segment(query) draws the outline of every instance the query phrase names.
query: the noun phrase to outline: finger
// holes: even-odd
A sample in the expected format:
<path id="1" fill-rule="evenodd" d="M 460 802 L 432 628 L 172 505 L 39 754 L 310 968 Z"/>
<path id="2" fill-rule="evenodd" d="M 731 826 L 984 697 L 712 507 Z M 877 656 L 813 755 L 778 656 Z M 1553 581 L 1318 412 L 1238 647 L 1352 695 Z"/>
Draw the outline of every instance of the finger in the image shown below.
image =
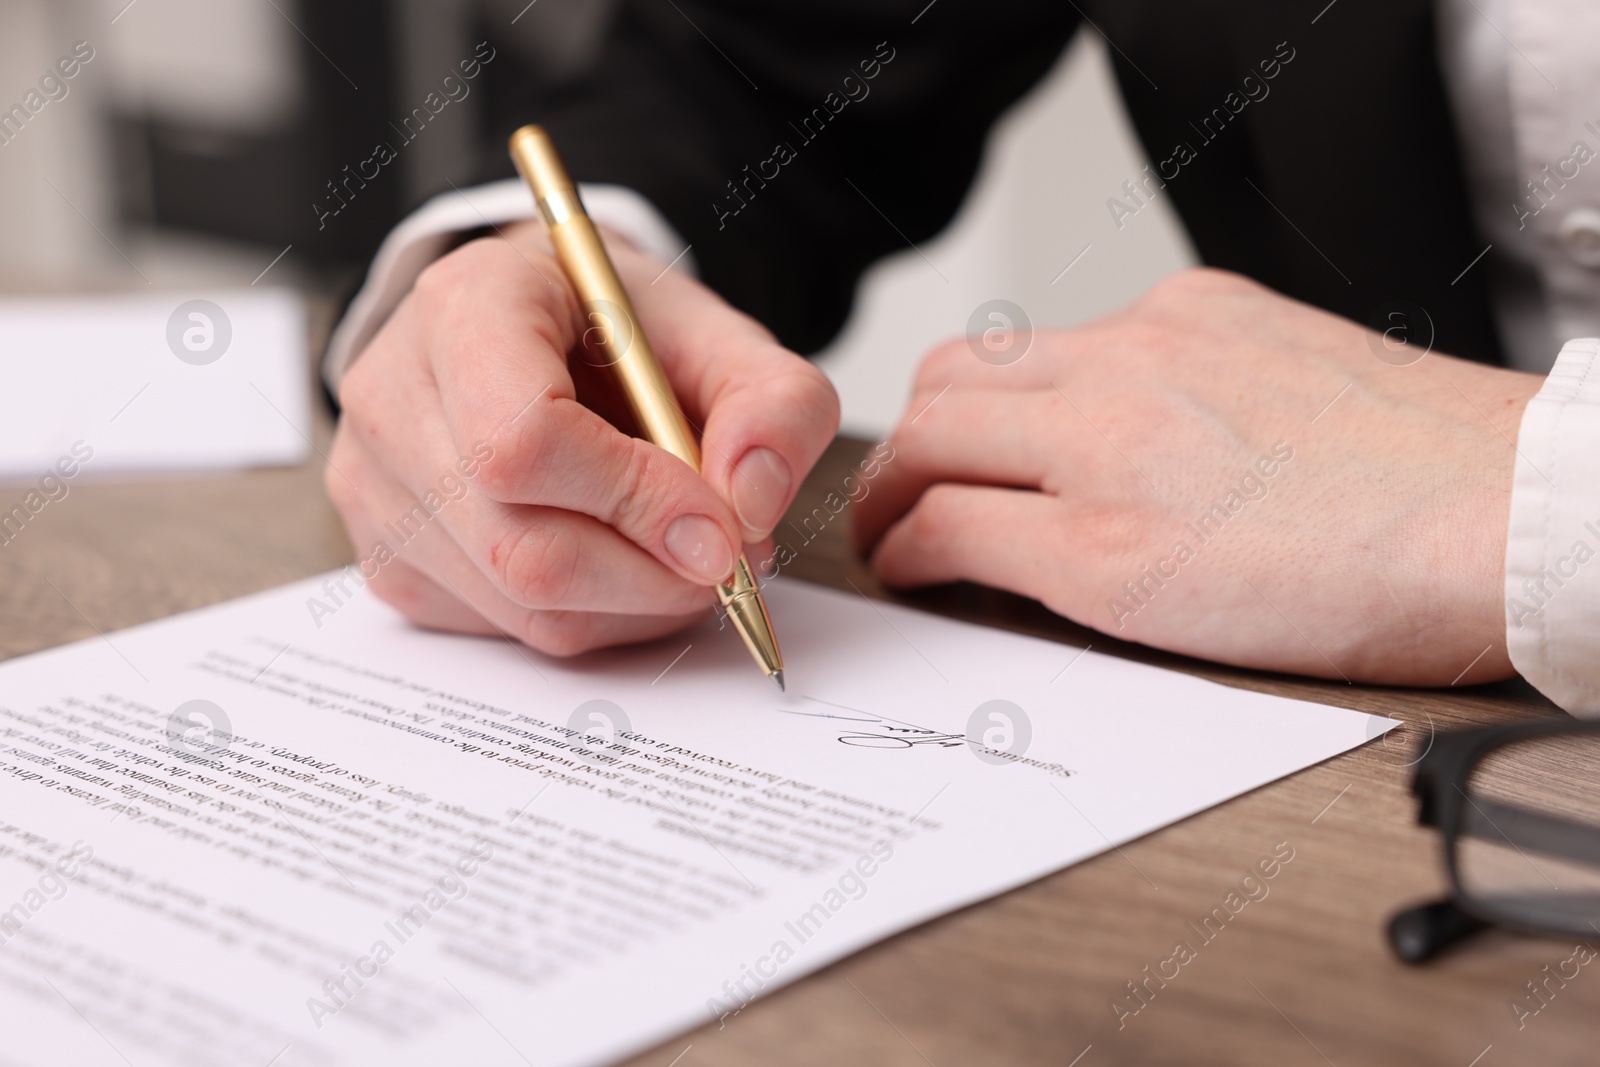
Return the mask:
<path id="1" fill-rule="evenodd" d="M 1034 390 L 1049 387 L 1050 383 L 1079 366 L 1104 365 L 1108 355 L 1097 350 L 1091 330 L 1052 330 L 1044 337 L 1031 332 L 1005 335 L 1003 359 L 991 353 L 979 337 L 957 337 L 931 348 L 919 363 L 913 381 L 914 394 L 928 398 L 948 387 L 993 390 Z"/>
<path id="2" fill-rule="evenodd" d="M 377 550 L 389 528 L 376 526 L 365 512 L 345 518 L 355 544 L 371 546 L 363 555 L 360 566 L 373 592 L 418 625 L 455 632 L 502 635 L 554 655 L 571 655 L 591 649 L 652 639 L 693 624 L 708 615 L 714 599 L 709 590 L 683 583 L 695 597 L 684 610 L 652 613 L 626 613 L 532 609 L 507 599 L 474 568 L 461 565 L 462 556 L 441 532 L 429 533 L 431 551 L 419 551 L 421 536 L 404 546 L 405 557 Z"/>
<path id="3" fill-rule="evenodd" d="M 648 641 L 676 632 L 696 623 L 707 614 L 703 610 L 686 616 L 621 615 L 577 612 L 531 612 L 523 633 L 515 634 L 499 628 L 454 593 L 398 559 L 385 566 L 371 584 L 374 594 L 399 611 L 411 624 L 434 630 L 496 637 L 516 641 L 550 655 L 574 655 L 604 647 Z"/>
<path id="4" fill-rule="evenodd" d="M 702 476 L 733 509 L 746 542 L 769 536 L 793 498 L 803 479 L 837 432 L 839 413 L 837 395 L 825 376 L 806 360 L 778 345 L 769 333 L 708 290 L 674 271 L 644 281 L 642 267 L 624 256 L 630 288 L 642 324 L 687 413 L 702 435 Z"/>
<path id="5" fill-rule="evenodd" d="M 688 615 L 674 616 L 559 612 L 536 612 L 530 620 L 524 643 L 553 655 L 571 656 L 602 648 L 641 643 L 679 632 L 699 623 L 710 614 L 710 607 Z"/>
<path id="6" fill-rule="evenodd" d="M 711 590 L 682 578 L 609 527 L 587 516 L 558 509 L 502 503 L 472 489 L 447 466 L 434 485 L 419 492 L 401 484 L 356 441 L 336 442 L 336 463 L 354 472 L 361 485 L 360 499 L 342 507 L 365 559 L 404 555 L 412 566 L 467 595 L 502 626 L 515 624 L 520 610 L 560 610 L 634 614 L 680 615 L 701 610 L 711 601 Z M 329 488 L 345 496 L 342 485 Z"/>
<path id="7" fill-rule="evenodd" d="M 1091 602 L 1087 567 L 1071 567 L 1072 522 L 1068 506 L 1057 498 L 1024 490 L 940 484 L 925 492 L 914 507 L 886 533 L 871 559 L 875 571 L 886 584 L 897 587 L 913 587 L 967 580 L 1036 598 L 1047 588 L 1046 606 L 1063 615 L 1082 619 L 1081 608 Z"/>
<path id="8" fill-rule="evenodd" d="M 386 522 L 375 518 L 383 505 L 373 503 L 373 483 L 379 479 L 369 471 L 362 471 L 363 495 L 353 509 L 336 498 L 358 556 L 357 566 L 373 593 L 418 625 L 466 633 L 505 633 L 523 639 L 533 612 L 467 576 L 472 568 L 440 529 L 426 525 L 398 545 Z M 452 572 L 462 579 L 465 589 L 449 576 Z M 352 459 L 346 454 L 344 464 L 352 466 Z"/>
<path id="9" fill-rule="evenodd" d="M 947 389 L 919 407 L 915 401 L 889 441 L 894 453 L 855 516 L 853 536 L 859 549 L 869 547 L 934 484 L 944 482 L 1061 491 L 1060 472 L 1078 469 L 1082 461 L 1074 454 L 1081 436 L 1072 430 L 1093 433 L 1055 392 L 1016 392 L 960 387 Z"/>
<path id="10" fill-rule="evenodd" d="M 577 402 L 564 359 L 577 337 L 568 315 L 569 290 L 544 284 L 528 252 L 503 241 L 480 241 L 445 257 L 420 282 L 410 318 L 396 330 L 416 326 L 433 331 L 429 366 L 400 367 L 391 375 L 366 377 L 365 388 L 377 394 L 364 407 L 390 413 L 408 412 L 407 401 L 435 382 L 452 448 L 470 460 L 474 481 L 496 500 L 554 507 L 586 514 L 613 528 L 689 580 L 709 586 L 730 574 L 741 535 L 730 510 L 693 470 L 660 448 L 626 435 Z M 398 468 L 408 468 L 438 449 L 390 427 L 385 445 L 401 453 Z"/>
<path id="11" fill-rule="evenodd" d="M 574 400 L 545 398 L 536 402 L 524 418 L 502 428 L 483 427 L 485 444 L 474 481 L 489 497 L 507 504 L 537 505 L 582 515 L 612 530 L 688 580 L 707 586 L 722 581 L 731 573 L 743 535 L 729 508 L 692 468 L 664 449 L 622 433 Z"/>
<path id="12" fill-rule="evenodd" d="M 447 589 L 404 561 L 396 559 L 379 568 L 368 581 L 370 590 L 383 601 L 396 609 L 411 623 L 425 628 L 449 632 L 488 635 L 499 632 L 484 616 Z"/>

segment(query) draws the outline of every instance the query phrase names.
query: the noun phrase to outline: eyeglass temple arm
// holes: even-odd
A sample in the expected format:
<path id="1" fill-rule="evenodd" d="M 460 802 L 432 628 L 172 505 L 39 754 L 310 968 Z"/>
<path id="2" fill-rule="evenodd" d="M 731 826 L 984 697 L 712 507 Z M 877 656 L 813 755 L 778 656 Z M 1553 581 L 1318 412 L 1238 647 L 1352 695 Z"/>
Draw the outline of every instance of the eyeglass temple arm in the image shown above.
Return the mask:
<path id="1" fill-rule="evenodd" d="M 1491 842 L 1504 842 L 1516 848 L 1587 863 L 1600 864 L 1600 827 L 1507 804 L 1484 797 L 1464 795 L 1465 803 L 1458 832 L 1463 835 Z"/>

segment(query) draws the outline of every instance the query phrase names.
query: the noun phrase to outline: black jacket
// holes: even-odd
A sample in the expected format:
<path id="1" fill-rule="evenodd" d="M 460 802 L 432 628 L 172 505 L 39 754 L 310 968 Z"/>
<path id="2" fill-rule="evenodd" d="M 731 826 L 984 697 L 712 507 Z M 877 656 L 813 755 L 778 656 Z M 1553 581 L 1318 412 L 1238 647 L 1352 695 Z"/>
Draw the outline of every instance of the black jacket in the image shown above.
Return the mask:
<path id="1" fill-rule="evenodd" d="M 1109 189 L 1132 208 L 1163 184 L 1205 263 L 1254 277 L 1275 290 L 1364 323 L 1387 303 L 1405 299 L 1428 310 L 1440 351 L 1497 363 L 1501 356 L 1481 267 L 1452 282 L 1485 246 L 1472 223 L 1460 152 L 1436 57 L 1432 0 L 860 0 L 624 0 L 596 63 L 555 96 L 497 105 L 498 138 L 523 121 L 549 126 L 577 178 L 628 185 L 650 198 L 692 245 L 705 281 L 802 352 L 826 344 L 845 320 L 860 273 L 876 258 L 934 235 L 952 218 L 973 180 L 987 133 L 998 115 L 1045 74 L 1082 22 L 1106 35 L 1121 91 L 1153 165 L 1129 193 Z"/>

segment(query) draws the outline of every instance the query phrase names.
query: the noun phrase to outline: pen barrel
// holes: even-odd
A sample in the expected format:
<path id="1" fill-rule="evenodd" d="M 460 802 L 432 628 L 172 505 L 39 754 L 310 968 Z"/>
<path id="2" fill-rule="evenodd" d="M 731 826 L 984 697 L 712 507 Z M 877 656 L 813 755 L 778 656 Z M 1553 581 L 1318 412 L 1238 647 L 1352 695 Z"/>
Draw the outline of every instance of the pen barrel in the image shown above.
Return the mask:
<path id="1" fill-rule="evenodd" d="M 606 256 L 592 254 L 603 247 L 599 233 L 586 216 L 579 215 L 549 227 L 551 238 L 578 295 L 585 320 L 583 342 L 595 361 L 608 366 L 617 378 L 639 429 L 649 441 L 672 453 L 698 472 L 701 464 L 700 450 L 694 432 L 678 405 L 673 390 L 644 333 L 625 290 Z"/>
<path id="2" fill-rule="evenodd" d="M 588 216 L 547 134 L 537 126 L 524 126 L 513 135 L 510 146 L 513 159 L 530 188 L 564 270 L 578 297 L 584 318 L 584 347 L 616 375 L 630 410 L 645 437 L 699 471 L 701 459 L 698 442 L 639 323 L 638 316 L 606 252 L 599 233 Z"/>

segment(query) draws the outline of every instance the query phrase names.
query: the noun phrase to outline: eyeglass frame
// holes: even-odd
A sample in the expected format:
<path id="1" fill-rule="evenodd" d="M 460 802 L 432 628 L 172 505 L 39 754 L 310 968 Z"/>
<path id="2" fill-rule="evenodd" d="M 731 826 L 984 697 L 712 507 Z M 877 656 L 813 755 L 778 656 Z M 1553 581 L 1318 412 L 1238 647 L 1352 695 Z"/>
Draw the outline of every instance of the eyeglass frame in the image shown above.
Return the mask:
<path id="1" fill-rule="evenodd" d="M 1600 721 L 1555 717 L 1533 721 L 1474 728 L 1433 735 L 1426 751 L 1416 762 L 1410 790 L 1419 799 L 1418 824 L 1438 828 L 1451 890 L 1450 900 L 1405 911 L 1396 916 L 1390 927 L 1391 942 L 1404 960 L 1415 963 L 1431 958 L 1451 944 L 1492 925 L 1536 936 L 1549 936 L 1587 933 L 1554 923 L 1528 922 L 1479 905 L 1477 898 L 1462 887 L 1458 851 L 1466 823 L 1467 805 L 1472 805 L 1506 841 L 1511 841 L 1465 790 L 1468 777 L 1490 752 L 1510 745 L 1544 737 L 1600 735 Z M 1432 925 L 1431 942 L 1422 950 L 1402 948 L 1399 925 L 1409 917 Z M 1535 812 L 1518 812 L 1519 819 L 1547 819 Z M 1451 917 L 1450 908 L 1463 914 Z"/>

